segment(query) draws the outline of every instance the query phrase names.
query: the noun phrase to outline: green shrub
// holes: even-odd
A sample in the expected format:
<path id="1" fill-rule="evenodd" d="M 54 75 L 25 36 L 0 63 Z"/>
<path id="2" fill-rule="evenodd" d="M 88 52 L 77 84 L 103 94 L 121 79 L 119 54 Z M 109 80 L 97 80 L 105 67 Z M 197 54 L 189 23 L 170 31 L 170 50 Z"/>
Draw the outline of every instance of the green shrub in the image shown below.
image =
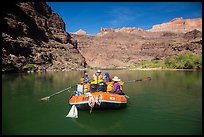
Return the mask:
<path id="1" fill-rule="evenodd" d="M 33 64 L 26 64 L 26 68 L 29 70 L 35 70 L 35 65 Z"/>
<path id="2" fill-rule="evenodd" d="M 202 56 L 191 54 L 193 53 L 181 53 L 176 56 L 169 56 L 164 59 L 164 62 L 167 68 L 183 69 L 202 69 Z"/>

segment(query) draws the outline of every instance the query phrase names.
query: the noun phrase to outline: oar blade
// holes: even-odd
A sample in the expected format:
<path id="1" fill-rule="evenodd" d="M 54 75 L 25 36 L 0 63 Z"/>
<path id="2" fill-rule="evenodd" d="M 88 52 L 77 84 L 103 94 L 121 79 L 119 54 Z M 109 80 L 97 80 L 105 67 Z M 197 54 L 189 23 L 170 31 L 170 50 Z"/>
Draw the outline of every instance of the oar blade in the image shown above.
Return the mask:
<path id="1" fill-rule="evenodd" d="M 49 97 L 43 97 L 45 98 L 41 98 L 41 100 L 49 100 Z"/>
<path id="2" fill-rule="evenodd" d="M 123 95 L 127 98 L 131 98 L 129 96 L 125 95 Z"/>
<path id="3" fill-rule="evenodd" d="M 143 78 L 143 80 L 148 81 L 146 80 L 151 80 L 151 77 L 145 77 L 147 78 Z"/>

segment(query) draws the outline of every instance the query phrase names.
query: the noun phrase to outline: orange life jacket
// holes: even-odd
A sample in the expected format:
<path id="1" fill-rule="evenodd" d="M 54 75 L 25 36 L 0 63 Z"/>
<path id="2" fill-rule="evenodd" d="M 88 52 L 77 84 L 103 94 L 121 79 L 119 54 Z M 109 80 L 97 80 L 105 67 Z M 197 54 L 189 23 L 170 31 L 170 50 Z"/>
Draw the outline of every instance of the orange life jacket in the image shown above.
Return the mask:
<path id="1" fill-rule="evenodd" d="M 112 81 L 110 82 L 106 82 L 107 88 L 107 92 L 111 92 L 113 88 L 113 83 L 115 82 Z"/>

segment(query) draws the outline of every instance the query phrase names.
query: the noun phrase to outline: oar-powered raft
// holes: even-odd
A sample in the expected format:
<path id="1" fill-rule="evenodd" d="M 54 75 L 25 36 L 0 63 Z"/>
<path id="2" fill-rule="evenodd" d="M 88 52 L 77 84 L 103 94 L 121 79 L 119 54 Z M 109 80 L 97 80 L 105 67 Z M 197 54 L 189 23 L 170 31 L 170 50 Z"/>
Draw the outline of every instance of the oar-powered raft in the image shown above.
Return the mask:
<path id="1" fill-rule="evenodd" d="M 107 90 L 103 90 L 104 88 L 98 88 L 102 90 L 96 90 L 97 91 L 90 90 L 90 91 L 85 93 L 77 91 L 74 91 L 71 95 L 69 99 L 69 105 L 71 105 L 72 106 L 67 116 L 65 117 L 78 118 L 78 110 L 76 109 L 83 110 L 90 110 L 91 113 L 92 109 L 117 109 L 124 108 L 127 104 L 127 99 L 130 98 L 126 95 L 125 94 L 121 95 L 115 93 L 107 92 Z M 65 89 L 51 95 L 47 97 L 41 98 L 41 100 L 49 100 L 49 98 L 53 96 L 63 92 L 77 86 L 80 86 L 80 84 L 76 84 L 74 85 L 69 87 Z M 124 82 L 124 84 L 129 83 L 151 80 L 151 78 L 149 77 L 141 79 L 128 81 Z M 78 87 L 77 89 L 79 89 Z"/>

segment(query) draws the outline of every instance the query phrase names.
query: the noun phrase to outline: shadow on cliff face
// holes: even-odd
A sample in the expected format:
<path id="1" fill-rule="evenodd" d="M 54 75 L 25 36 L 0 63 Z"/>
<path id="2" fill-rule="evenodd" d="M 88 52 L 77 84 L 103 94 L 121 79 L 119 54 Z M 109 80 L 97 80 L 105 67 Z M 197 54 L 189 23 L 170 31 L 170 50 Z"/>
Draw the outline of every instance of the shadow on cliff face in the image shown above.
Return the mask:
<path id="1" fill-rule="evenodd" d="M 48 39 L 44 31 L 39 28 L 33 19 L 26 14 L 22 9 L 13 2 L 14 3 L 6 3 L 3 5 L 3 9 L 2 16 L 3 17 L 2 24 L 2 32 L 4 32 L 7 34 L 8 34 L 14 38 L 18 37 L 19 36 L 26 36 L 34 39 L 36 43 L 43 41 L 47 43 L 48 41 Z M 12 22 L 12 18 L 16 23 L 17 21 L 17 24 L 8 24 L 8 19 L 9 20 L 10 20 L 9 22 Z M 25 26 L 27 30 L 26 31 L 24 30 Z"/>
<path id="2" fill-rule="evenodd" d="M 18 56 L 20 55 L 21 56 L 30 57 L 28 56 L 33 55 L 32 52 L 31 47 L 30 49 L 31 45 L 19 44 L 21 43 L 15 42 L 11 43 L 7 41 L 3 41 L 2 43 L 2 47 L 6 50 L 11 54 Z"/>
<path id="3" fill-rule="evenodd" d="M 49 7 L 49 11 L 46 11 L 44 6 L 43 3 L 35 3 L 34 2 L 33 7 L 36 12 L 38 12 L 38 14 L 42 14 L 40 15 L 47 17 L 45 18 L 49 18 L 49 16 L 47 15 L 51 14 L 51 10 Z M 47 13 L 48 12 L 50 13 Z"/>

